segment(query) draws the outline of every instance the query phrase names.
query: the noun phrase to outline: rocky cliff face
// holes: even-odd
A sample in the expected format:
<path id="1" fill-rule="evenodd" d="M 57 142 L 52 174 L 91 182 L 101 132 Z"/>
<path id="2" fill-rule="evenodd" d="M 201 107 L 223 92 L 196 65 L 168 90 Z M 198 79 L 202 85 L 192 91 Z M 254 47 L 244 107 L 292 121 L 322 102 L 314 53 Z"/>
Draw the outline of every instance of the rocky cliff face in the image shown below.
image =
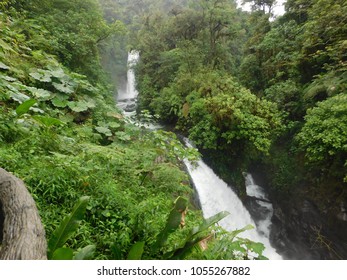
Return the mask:
<path id="1" fill-rule="evenodd" d="M 279 198 L 269 189 L 269 183 L 266 174 L 266 170 L 257 167 L 252 170 L 253 176 L 256 182 L 268 191 L 270 199 L 273 205 L 273 209 L 272 226 L 270 234 L 270 242 L 285 259 L 308 260 L 324 260 L 347 259 L 347 215 L 346 204 L 342 203 L 336 205 L 330 202 L 330 206 L 326 207 L 326 211 L 321 210 L 308 192 L 299 193 L 293 192 L 290 195 Z M 254 213 L 253 217 L 255 220 L 261 211 L 254 208 L 255 202 L 247 199 L 245 205 Z"/>
<path id="2" fill-rule="evenodd" d="M 273 225 L 270 238 L 273 244 L 286 259 L 311 259 L 315 260 L 328 259 L 347 259 L 347 249 L 346 242 L 347 222 L 339 220 L 337 217 L 328 217 L 325 213 L 321 213 L 314 203 L 308 199 L 304 199 L 291 206 L 275 203 L 274 206 L 274 214 L 272 219 Z"/>

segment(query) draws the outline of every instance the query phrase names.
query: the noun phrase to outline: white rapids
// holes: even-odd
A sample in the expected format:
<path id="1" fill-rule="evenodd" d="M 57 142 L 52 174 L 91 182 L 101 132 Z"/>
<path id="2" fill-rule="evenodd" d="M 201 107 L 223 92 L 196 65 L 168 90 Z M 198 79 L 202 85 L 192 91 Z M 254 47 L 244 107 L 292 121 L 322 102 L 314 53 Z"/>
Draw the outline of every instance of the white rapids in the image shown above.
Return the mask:
<path id="1" fill-rule="evenodd" d="M 269 241 L 269 225 L 267 220 L 263 225 L 260 226 L 255 223 L 250 214 L 234 191 L 221 179 L 201 160 L 197 161 L 197 166 L 193 165 L 187 160 L 184 161 L 197 191 L 204 217 L 208 218 L 222 211 L 226 211 L 230 213 L 227 217 L 220 221 L 220 225 L 225 229 L 231 231 L 241 229 L 250 224 L 254 226 L 254 230 L 248 230 L 240 234 L 240 237 L 247 238 L 253 241 L 263 243 L 265 247 L 264 256 L 272 260 L 282 259 L 282 258 L 271 245 Z M 248 188 L 249 192 L 253 192 L 255 187 Z M 186 142 L 186 146 L 191 146 L 187 141 Z M 252 186 L 256 186 L 254 183 Z M 258 191 L 254 191 L 258 194 Z M 249 175 L 247 178 L 250 179 Z"/>

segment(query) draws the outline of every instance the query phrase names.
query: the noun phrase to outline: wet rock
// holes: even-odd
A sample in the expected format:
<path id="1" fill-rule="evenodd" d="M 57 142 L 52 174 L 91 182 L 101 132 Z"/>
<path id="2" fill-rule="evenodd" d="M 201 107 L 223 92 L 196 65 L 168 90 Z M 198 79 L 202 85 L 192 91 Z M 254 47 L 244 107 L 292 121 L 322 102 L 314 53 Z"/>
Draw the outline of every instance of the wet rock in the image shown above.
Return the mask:
<path id="1" fill-rule="evenodd" d="M 128 103 L 124 109 L 125 112 L 132 112 L 136 110 L 136 104 L 134 103 L 129 103 L 129 105 Z"/>
<path id="2" fill-rule="evenodd" d="M 278 205 L 274 205 L 274 212 L 272 220 L 272 230 L 270 235 L 270 239 L 272 243 L 278 250 L 281 255 L 286 259 L 308 259 L 312 260 L 331 259 L 347 259 L 347 248 L 344 242 L 334 232 L 333 227 L 325 215 L 319 211 L 315 204 L 308 200 L 304 200 L 290 207 L 285 207 Z"/>
<path id="3" fill-rule="evenodd" d="M 252 217 L 255 221 L 256 222 L 260 220 L 264 220 L 270 213 L 271 212 L 268 207 L 264 206 L 264 203 L 271 203 L 269 202 L 265 202 L 262 200 L 257 199 L 259 198 L 247 196 L 244 201 L 244 203 L 246 207 L 250 213 Z"/>
<path id="4" fill-rule="evenodd" d="M 341 202 L 340 207 L 340 211 L 337 215 L 337 218 L 342 221 L 347 222 L 347 211 L 345 203 Z"/>
<path id="5" fill-rule="evenodd" d="M 320 210 L 309 196 L 293 192 L 290 198 L 279 197 L 270 192 L 270 198 L 273 203 L 273 214 L 271 222 L 270 241 L 284 259 L 295 259 L 302 260 L 347 259 L 347 202 L 334 206 L 334 202 L 324 202 L 331 206 L 324 210 Z M 266 170 L 259 168 L 251 170 L 254 180 L 266 190 L 270 191 L 272 190 L 267 188 L 268 184 L 268 179 L 266 175 Z M 255 217 L 259 214 L 247 207 Z"/>

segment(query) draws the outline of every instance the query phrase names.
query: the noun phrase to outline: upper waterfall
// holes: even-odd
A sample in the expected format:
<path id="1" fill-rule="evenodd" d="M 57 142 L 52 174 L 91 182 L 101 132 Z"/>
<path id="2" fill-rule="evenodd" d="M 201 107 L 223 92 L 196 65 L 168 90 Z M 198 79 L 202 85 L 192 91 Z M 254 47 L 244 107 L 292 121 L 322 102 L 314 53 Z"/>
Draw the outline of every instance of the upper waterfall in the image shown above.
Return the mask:
<path id="1" fill-rule="evenodd" d="M 119 107 L 123 110 L 125 115 L 127 116 L 131 116 L 135 115 L 136 111 L 136 99 L 138 95 L 138 91 L 136 89 L 135 75 L 133 67 L 135 66 L 139 58 L 139 52 L 137 51 L 131 51 L 128 55 L 128 65 L 127 78 L 126 87 L 123 89 L 118 89 L 117 103 Z"/>

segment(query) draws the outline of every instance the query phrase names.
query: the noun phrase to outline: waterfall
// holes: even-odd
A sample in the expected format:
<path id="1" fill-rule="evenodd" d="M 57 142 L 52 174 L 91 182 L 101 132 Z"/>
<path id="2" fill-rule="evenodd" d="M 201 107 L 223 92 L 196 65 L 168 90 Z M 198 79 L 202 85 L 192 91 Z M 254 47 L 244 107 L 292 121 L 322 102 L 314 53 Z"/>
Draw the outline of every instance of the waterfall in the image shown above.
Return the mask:
<path id="1" fill-rule="evenodd" d="M 138 95 L 138 93 L 135 86 L 135 75 L 134 71 L 133 66 L 135 66 L 139 58 L 139 53 L 136 51 L 131 51 L 128 55 L 128 64 L 127 79 L 126 86 L 118 90 L 117 103 L 119 107 L 123 110 L 125 116 L 130 117 L 135 115 L 136 113 L 136 99 Z"/>
<path id="2" fill-rule="evenodd" d="M 271 218 L 273 214 L 273 207 L 263 188 L 255 183 L 253 178 L 251 174 L 246 174 L 246 191 L 248 196 L 255 199 L 255 205 L 253 205 L 253 209 L 257 212 L 257 216 L 256 223 L 258 231 L 262 234 L 268 239 L 270 235 L 271 223 Z"/>
<path id="3" fill-rule="evenodd" d="M 269 231 L 264 230 L 269 228 L 268 224 L 255 223 L 250 214 L 233 190 L 221 179 L 201 160 L 197 161 L 197 166 L 193 165 L 187 160 L 184 161 L 198 194 L 204 218 L 208 218 L 222 211 L 227 211 L 231 214 L 218 223 L 225 229 L 229 231 L 240 229 L 250 224 L 254 226 L 256 229 L 246 231 L 240 234 L 239 237 L 247 238 L 253 241 L 263 243 L 265 247 L 264 254 L 268 259 L 283 259 L 270 244 L 268 237 Z M 253 181 L 253 184 L 249 184 L 249 192 L 253 191 L 253 186 L 256 186 Z M 191 146 L 187 140 L 186 142 L 187 147 Z M 252 176 L 247 176 L 248 180 Z"/>
<path id="4" fill-rule="evenodd" d="M 269 239 L 269 235 L 271 223 L 271 218 L 273 210 L 271 203 L 259 202 L 262 208 L 264 216 L 255 222 L 246 208 L 238 197 L 227 184 L 216 175 L 202 160 L 198 161 L 197 166 L 193 166 L 188 160 L 184 160 L 185 164 L 193 181 L 198 194 L 204 217 L 208 218 L 222 211 L 227 211 L 231 214 L 218 223 L 227 230 L 231 231 L 241 229 L 250 224 L 256 229 L 246 231 L 240 234 L 239 237 L 247 238 L 253 241 L 263 243 L 265 247 L 264 255 L 270 259 L 282 259 L 281 257 L 270 244 Z M 128 70 L 126 87 L 118 89 L 118 105 L 124 112 L 124 116 L 131 117 L 136 115 L 136 102 L 138 93 L 135 87 L 135 76 L 133 68 L 139 58 L 139 52 L 133 51 L 128 54 Z M 247 195 L 265 200 L 267 199 L 263 189 L 255 184 L 250 174 L 246 175 Z M 132 121 L 135 125 L 144 126 L 150 129 L 157 129 L 162 127 L 154 123 L 150 125 Z M 186 146 L 192 147 L 187 139 Z"/>
<path id="5" fill-rule="evenodd" d="M 125 117 L 127 117 L 128 121 L 133 124 L 137 126 L 147 128 L 145 129 L 153 130 L 162 128 L 161 124 L 151 123 L 146 123 L 136 120 L 136 112 L 138 92 L 136 88 L 136 83 L 134 69 L 133 69 L 139 59 L 139 52 L 134 50 L 128 53 L 128 65 L 127 78 L 125 86 L 119 88 L 118 90 L 117 103 L 118 107 L 122 110 Z"/>

